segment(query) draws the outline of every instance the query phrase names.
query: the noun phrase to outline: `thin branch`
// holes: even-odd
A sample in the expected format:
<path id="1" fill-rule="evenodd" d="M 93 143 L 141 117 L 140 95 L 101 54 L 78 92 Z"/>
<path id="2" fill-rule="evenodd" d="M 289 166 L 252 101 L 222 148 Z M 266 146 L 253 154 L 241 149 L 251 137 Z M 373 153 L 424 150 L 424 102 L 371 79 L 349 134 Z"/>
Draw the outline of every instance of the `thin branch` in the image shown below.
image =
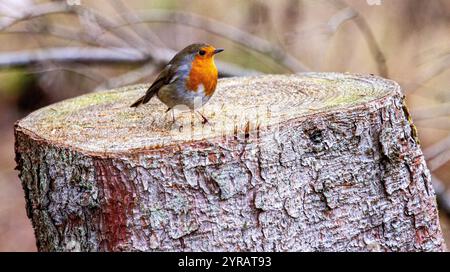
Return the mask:
<path id="1" fill-rule="evenodd" d="M 355 19 L 358 15 L 353 8 L 347 7 L 340 10 L 328 20 L 327 25 L 330 33 L 335 33 L 342 24 L 350 20 Z"/>
<path id="2" fill-rule="evenodd" d="M 430 119 L 426 120 L 418 121 L 415 122 L 416 126 L 421 129 L 426 128 L 436 129 L 443 130 L 450 130 L 450 123 L 448 117 L 440 117 L 442 118 Z"/>
<path id="3" fill-rule="evenodd" d="M 50 27 L 34 29 L 24 28 L 12 30 L 7 30 L 0 32 L 0 34 L 23 35 L 45 35 L 73 42 L 82 43 L 86 45 L 95 46 L 103 46 L 95 41 L 88 38 L 85 34 L 74 31 L 75 29 L 58 26 L 52 26 Z"/>
<path id="4" fill-rule="evenodd" d="M 99 39 L 103 34 L 107 32 L 111 32 L 114 36 L 118 38 L 122 41 L 124 45 L 135 48 L 141 52 L 145 54 L 149 52 L 148 48 L 144 45 L 138 46 L 139 42 L 134 35 L 131 35 L 130 32 L 125 29 L 114 28 L 115 22 L 92 9 L 84 6 L 78 6 L 72 10 L 77 14 L 82 17 L 87 15 L 94 18 L 95 22 L 102 31 L 102 33 L 99 33 L 97 39 Z"/>
<path id="5" fill-rule="evenodd" d="M 95 88 L 96 91 L 105 89 L 114 88 L 125 85 L 135 83 L 142 79 L 151 75 L 157 72 L 157 67 L 163 65 L 169 61 L 169 59 L 165 57 L 166 61 L 160 62 L 160 65 L 156 65 L 153 63 L 144 64 L 144 65 L 136 69 L 104 81 L 104 82 Z M 220 77 L 237 76 L 246 76 L 262 74 L 259 71 L 249 70 L 233 64 L 216 60 Z M 172 53 L 175 54 L 175 51 Z"/>
<path id="6" fill-rule="evenodd" d="M 434 175 L 432 175 L 432 184 L 436 194 L 436 198 L 439 205 L 440 210 L 444 211 L 446 214 L 450 216 L 450 192 L 448 188 L 446 188 L 445 183 L 438 178 Z"/>
<path id="7" fill-rule="evenodd" d="M 413 85 L 414 86 L 410 86 L 413 90 L 417 90 L 424 85 L 440 75 L 450 68 L 450 54 L 445 54 L 447 55 L 443 55 L 442 59 L 439 64 L 440 65 L 434 65 L 429 69 L 425 70 L 419 74 L 422 75 L 417 79 Z"/>
<path id="8" fill-rule="evenodd" d="M 107 30 L 110 31 L 123 42 L 122 45 L 127 45 L 134 48 L 137 43 L 136 38 L 132 36 L 125 30 L 113 28 L 114 22 L 92 9 L 85 6 L 70 6 L 62 2 L 52 2 L 50 3 L 38 4 L 31 7 L 24 12 L 22 16 L 12 19 L 5 19 L 0 22 L 0 32 L 20 22 L 39 17 L 47 16 L 53 14 L 63 13 L 70 14 L 77 14 L 82 22 L 83 22 L 85 16 L 92 17 L 98 25 L 103 31 L 102 34 L 106 32 Z M 141 47 L 140 51 L 145 52 L 145 50 Z"/>
<path id="9" fill-rule="evenodd" d="M 132 48 L 118 48 L 112 49 L 102 48 L 65 47 L 61 48 L 50 48 L 25 51 L 18 51 L 14 52 L 0 53 L 0 68 L 10 67 L 25 66 L 42 62 L 50 62 L 48 61 L 63 63 L 73 62 L 82 63 L 136 63 L 148 61 L 150 57 L 142 55 L 140 52 Z"/>
<path id="10" fill-rule="evenodd" d="M 365 18 L 356 10 L 351 7 L 342 1 L 336 0 L 331 2 L 335 6 L 344 10 L 344 12 L 349 13 L 348 17 L 354 22 L 363 35 L 366 41 L 370 51 L 377 65 L 377 69 L 380 76 L 385 77 L 389 77 L 388 68 L 386 62 L 386 58 L 374 36 L 373 32 Z M 347 20 L 341 20 L 341 23 L 345 22 Z"/>
<path id="11" fill-rule="evenodd" d="M 25 10 L 20 17 L 14 18 L 1 18 L 4 19 L 0 21 L 0 32 L 20 22 L 34 18 L 39 17 L 50 15 L 52 14 L 65 13 L 69 12 L 71 10 L 71 6 L 66 5 L 64 2 L 50 2 L 48 3 L 38 4 L 31 7 Z"/>
<path id="12" fill-rule="evenodd" d="M 0 13 L 2 17 L 6 17 L 15 18 L 19 16 L 21 16 L 21 11 L 24 7 L 24 2 L 20 1 L 19 2 L 7 1 L 0 1 Z"/>
<path id="13" fill-rule="evenodd" d="M 119 76 L 111 78 L 105 81 L 95 88 L 95 91 L 98 91 L 106 89 L 114 88 L 135 83 L 141 79 L 152 74 L 156 72 L 156 67 L 153 63 L 148 63 L 138 68 L 131 71 L 132 72 L 125 73 Z"/>
<path id="14" fill-rule="evenodd" d="M 442 152 L 436 156 L 432 159 L 428 161 L 428 164 L 431 171 L 434 171 L 446 164 L 446 163 L 450 161 L 450 150 L 449 150 Z"/>
<path id="15" fill-rule="evenodd" d="M 47 72 L 66 71 L 82 76 L 91 80 L 97 83 L 107 80 L 107 77 L 102 74 L 92 70 L 86 71 L 84 71 L 86 67 L 79 67 L 79 65 L 68 65 L 60 64 L 53 67 L 45 68 L 31 68 L 27 70 L 28 75 L 29 74 L 39 74 Z"/>
<path id="16" fill-rule="evenodd" d="M 214 60 L 217 66 L 219 71 L 219 75 L 224 77 L 235 76 L 245 76 L 263 74 L 260 72 L 252 69 L 244 68 L 235 64 L 219 60 Z M 155 65 L 158 66 L 166 65 L 172 58 L 177 52 L 171 49 L 166 48 L 154 47 L 153 51 L 149 53 L 148 59 L 149 57 Z"/>
<path id="17" fill-rule="evenodd" d="M 38 4 L 31 7 L 24 12 L 22 16 L 12 19 L 7 19 L 0 22 L 0 31 L 3 31 L 20 22 L 28 20 L 39 17 L 47 16 L 53 14 L 65 13 L 66 14 L 74 14 L 78 15 L 81 21 L 83 21 L 83 16 L 88 15 L 95 19 L 98 23 L 99 27 L 103 29 L 102 34 L 106 32 L 105 29 L 110 28 L 113 23 L 110 20 L 91 9 L 87 7 L 81 6 L 70 6 L 62 2 L 52 2 L 50 3 Z M 120 39 L 122 42 L 122 47 L 125 44 L 131 47 L 135 43 L 135 39 L 131 37 L 123 30 L 119 30 L 113 29 L 112 31 L 116 38 Z M 97 43 L 98 36 L 97 38 L 91 39 L 91 42 Z"/>
<path id="18" fill-rule="evenodd" d="M 176 52 L 172 50 L 162 49 L 157 49 L 154 55 L 143 55 L 135 49 L 131 48 L 115 48 L 111 49 L 103 48 L 64 47 L 62 48 L 52 48 L 23 51 L 0 53 L 0 68 L 4 68 L 28 66 L 38 63 L 44 62 L 67 63 L 81 63 L 88 64 L 111 63 L 123 64 L 128 63 L 136 64 L 150 62 L 157 66 L 165 65 L 173 56 Z M 255 75 L 261 73 L 254 70 L 246 69 L 233 64 L 221 61 L 215 61 L 222 76 Z"/>
<path id="19" fill-rule="evenodd" d="M 96 91 L 101 90 L 113 88 L 138 82 L 140 80 L 155 73 L 157 70 L 155 64 L 149 63 L 129 72 L 120 75 L 107 80 L 95 88 Z M 256 71 L 248 70 L 236 65 L 224 62 L 216 61 L 220 72 L 220 76 L 224 76 L 249 75 L 255 75 L 262 74 Z"/>
<path id="20" fill-rule="evenodd" d="M 365 38 L 371 52 L 377 64 L 378 69 L 378 73 L 383 77 L 388 77 L 389 75 L 385 57 L 378 44 L 370 27 L 365 18 L 359 15 L 353 19 L 353 20 L 359 28 L 363 34 Z"/>
<path id="21" fill-rule="evenodd" d="M 238 65 L 231 63 L 218 60 L 215 61 L 219 71 L 219 76 L 223 77 L 234 76 L 246 76 L 259 75 L 263 74 L 262 72 L 246 68 L 244 68 Z"/>
<path id="22" fill-rule="evenodd" d="M 413 109 L 412 108 L 411 113 L 415 121 L 430 119 L 438 117 L 446 116 L 450 116 L 450 103 L 442 103 L 444 104 L 440 104 L 431 106 L 424 108 Z"/>
<path id="23" fill-rule="evenodd" d="M 33 12 L 27 12 L 22 16 L 0 26 L 3 30 L 19 22 L 38 17 L 56 13 L 77 14 L 83 22 L 86 16 L 94 18 L 97 26 L 102 30 L 102 34 L 109 32 L 122 41 L 130 46 L 119 46 L 110 39 L 107 43 L 99 41 L 100 35 L 92 38 L 92 33 L 75 33 L 66 28 L 62 27 L 43 28 L 28 30 L 50 35 L 73 41 L 81 41 L 87 44 L 104 46 L 109 48 L 97 48 L 93 47 L 89 48 L 74 47 L 60 48 L 52 48 L 24 51 L 0 53 L 0 68 L 31 65 L 40 62 L 45 62 L 68 63 L 73 62 L 90 64 L 91 63 L 142 63 L 151 61 L 156 65 L 162 65 L 168 62 L 175 53 L 173 50 L 153 47 L 151 51 L 140 52 L 136 49 L 130 48 L 135 46 L 134 38 L 127 31 L 117 28 L 115 22 L 86 7 L 69 6 L 59 3 L 50 5 L 45 4 L 32 6 Z M 222 76 L 247 75 L 258 74 L 257 71 L 242 68 L 236 65 L 229 63 L 217 61 Z M 132 16 L 130 22 L 134 22 L 137 17 Z"/>
<path id="24" fill-rule="evenodd" d="M 190 13 L 170 10 L 155 10 L 147 10 L 138 14 L 140 21 L 135 23 L 147 23 L 151 22 L 156 23 L 168 23 L 181 24 L 200 29 L 230 40 L 247 48 L 268 56 L 278 63 L 292 71 L 295 72 L 309 71 L 310 69 L 296 58 L 288 53 L 282 48 L 273 45 L 267 41 L 242 30 L 213 19 Z M 123 24 L 115 24 L 117 28 L 124 26 Z"/>
<path id="25" fill-rule="evenodd" d="M 427 159 L 431 159 L 435 157 L 445 150 L 450 150 L 450 135 L 442 140 L 426 148 L 423 153 Z"/>
<path id="26" fill-rule="evenodd" d="M 165 46 L 161 39 L 149 28 L 136 23 L 139 19 L 134 12 L 129 9 L 121 0 L 112 0 L 111 2 L 118 15 L 125 21 L 129 24 L 136 35 L 144 44 L 146 46 L 150 47 L 150 50 L 157 46 Z"/>
<path id="27" fill-rule="evenodd" d="M 0 32 L 0 34 L 19 34 L 46 35 L 66 40 L 85 44 L 85 45 L 105 47 L 106 48 L 118 48 L 123 47 L 123 42 L 118 42 L 117 37 L 113 36 L 114 39 L 109 38 L 102 35 L 102 37 L 96 36 L 91 33 L 86 33 L 81 31 L 77 31 L 77 29 L 56 25 L 51 25 L 51 26 L 40 28 L 21 28 L 13 30 L 7 30 Z"/>
<path id="28" fill-rule="evenodd" d="M 414 58 L 419 59 L 420 61 L 417 66 L 422 66 L 427 64 L 430 63 L 436 62 L 437 60 L 447 56 L 450 55 L 450 48 L 448 48 L 448 43 L 442 43 L 442 45 L 441 46 L 438 42 L 431 47 L 421 51 L 414 55 Z M 446 47 L 444 48 L 441 47 Z"/>
<path id="29" fill-rule="evenodd" d="M 354 10 L 350 8 L 343 8 L 337 12 L 331 17 L 329 19 L 326 23 L 322 23 L 304 28 L 298 31 L 293 31 L 285 33 L 286 43 L 289 44 L 302 39 L 306 39 L 314 35 L 323 35 L 328 39 L 337 32 L 341 25 L 357 16 Z"/>

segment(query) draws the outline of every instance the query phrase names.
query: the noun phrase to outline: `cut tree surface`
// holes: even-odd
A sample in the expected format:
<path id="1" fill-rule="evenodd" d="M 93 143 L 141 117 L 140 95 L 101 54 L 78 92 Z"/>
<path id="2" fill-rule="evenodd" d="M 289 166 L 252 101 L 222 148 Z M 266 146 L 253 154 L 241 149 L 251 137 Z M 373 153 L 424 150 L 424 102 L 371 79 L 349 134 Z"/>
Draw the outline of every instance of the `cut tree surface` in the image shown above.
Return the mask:
<path id="1" fill-rule="evenodd" d="M 298 75 L 271 75 L 220 80 L 216 93 L 201 111 L 211 122 L 202 126 L 200 118 L 187 111 L 176 111 L 176 123 L 164 105 L 156 99 L 136 109 L 128 106 L 144 93 L 148 85 L 137 85 L 116 90 L 89 94 L 48 106 L 29 115 L 16 124 L 16 159 L 27 202 L 27 210 L 34 227 L 39 250 L 50 251 L 154 250 L 159 251 L 313 251 L 437 251 L 445 249 L 439 225 L 434 193 L 423 156 L 399 86 L 395 82 L 374 76 L 331 73 L 307 73 Z"/>

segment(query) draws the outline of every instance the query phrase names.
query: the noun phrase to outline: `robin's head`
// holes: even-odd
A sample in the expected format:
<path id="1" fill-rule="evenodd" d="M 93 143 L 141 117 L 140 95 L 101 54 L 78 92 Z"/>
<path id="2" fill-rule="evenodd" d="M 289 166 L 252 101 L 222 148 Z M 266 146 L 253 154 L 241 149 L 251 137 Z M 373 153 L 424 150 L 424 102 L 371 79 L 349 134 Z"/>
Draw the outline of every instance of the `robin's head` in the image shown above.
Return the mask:
<path id="1" fill-rule="evenodd" d="M 222 52 L 225 49 L 217 48 L 205 43 L 196 43 L 188 46 L 182 50 L 177 54 L 176 58 L 193 60 L 200 61 L 208 61 L 213 60 L 215 54 Z"/>
<path id="2" fill-rule="evenodd" d="M 205 45 L 203 46 L 199 46 L 197 52 L 196 50 L 196 54 L 195 58 L 200 59 L 208 59 L 213 58 L 215 54 L 222 52 L 225 49 L 218 48 L 220 49 L 217 49 L 214 47 L 210 45 Z"/>

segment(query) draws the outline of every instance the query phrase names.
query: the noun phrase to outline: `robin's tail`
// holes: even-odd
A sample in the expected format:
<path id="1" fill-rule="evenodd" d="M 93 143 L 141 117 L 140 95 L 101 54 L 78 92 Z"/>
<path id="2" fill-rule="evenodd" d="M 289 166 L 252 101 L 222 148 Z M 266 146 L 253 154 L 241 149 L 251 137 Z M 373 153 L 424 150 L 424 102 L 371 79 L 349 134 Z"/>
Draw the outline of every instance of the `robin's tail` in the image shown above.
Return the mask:
<path id="1" fill-rule="evenodd" d="M 144 96 L 140 98 L 131 105 L 130 107 L 137 107 L 142 104 L 143 104 L 143 103 L 145 96 Z"/>
<path id="2" fill-rule="evenodd" d="M 137 100 L 137 101 L 133 103 L 130 107 L 137 107 L 142 104 L 145 104 L 150 101 L 150 100 L 156 93 L 158 89 L 157 87 L 156 89 L 154 85 L 152 85 L 147 91 L 145 95 Z"/>

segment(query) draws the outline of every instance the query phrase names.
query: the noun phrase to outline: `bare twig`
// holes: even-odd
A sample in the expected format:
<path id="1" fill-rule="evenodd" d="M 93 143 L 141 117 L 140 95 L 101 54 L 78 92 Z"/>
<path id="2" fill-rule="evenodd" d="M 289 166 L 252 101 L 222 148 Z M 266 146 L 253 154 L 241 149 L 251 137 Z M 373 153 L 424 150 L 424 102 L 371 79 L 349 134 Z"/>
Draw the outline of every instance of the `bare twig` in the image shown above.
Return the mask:
<path id="1" fill-rule="evenodd" d="M 450 215 L 450 192 L 447 187 L 446 189 L 445 183 L 438 178 L 434 175 L 432 175 L 432 184 L 436 194 L 436 198 L 439 205 L 440 210 L 444 211 L 449 217 Z"/>
<path id="2" fill-rule="evenodd" d="M 138 82 L 140 80 L 157 72 L 157 67 L 153 63 L 149 63 L 142 66 L 129 72 L 107 80 L 95 88 L 96 91 L 105 89 L 114 88 L 121 86 Z M 221 76 L 249 75 L 255 75 L 260 74 L 259 72 L 250 70 L 244 69 L 236 65 L 224 62 L 216 61 L 220 72 Z"/>
<path id="3" fill-rule="evenodd" d="M 92 9 L 85 6 L 70 6 L 62 2 L 49 2 L 51 3 L 38 4 L 31 7 L 24 12 L 22 16 L 13 19 L 9 18 L 3 20 L 0 24 L 0 32 L 20 22 L 35 18 L 59 13 L 74 14 L 78 15 L 81 21 L 86 23 L 96 23 L 103 33 L 110 30 L 118 39 L 122 41 L 121 46 L 127 45 L 134 48 L 138 42 L 135 36 L 132 35 L 127 31 L 123 29 L 119 29 L 112 27 L 115 24 L 111 20 Z M 85 18 L 91 18 L 92 22 L 87 22 Z M 144 48 L 137 48 L 143 52 L 146 52 Z"/>
<path id="4" fill-rule="evenodd" d="M 337 32 L 337 31 L 341 25 L 357 16 L 354 10 L 350 8 L 342 8 L 328 20 L 325 24 L 323 23 L 305 28 L 299 31 L 293 31 L 285 33 L 286 44 L 287 43 L 289 44 L 299 40 L 311 38 L 309 37 L 313 36 L 320 35 L 326 36 L 327 39 Z"/>
<path id="5" fill-rule="evenodd" d="M 108 23 L 103 20 L 98 18 L 93 12 L 86 9 L 77 9 L 76 13 L 79 19 L 80 23 L 82 27 L 82 32 L 77 33 L 80 40 L 87 43 L 91 45 L 93 44 L 104 47 L 133 47 L 139 50 L 138 47 L 134 46 L 130 37 L 126 36 L 124 37 L 120 35 L 123 33 L 111 33 L 114 35 L 108 36 L 103 34 L 107 31 L 103 25 Z M 61 35 L 62 34 L 67 36 L 67 33 L 54 33 L 54 29 L 49 30 L 53 30 L 53 34 Z M 52 29 L 54 27 L 52 24 Z M 144 53 L 141 49 L 140 51 Z"/>
<path id="6" fill-rule="evenodd" d="M 125 30 L 110 28 L 114 24 L 107 18 L 87 7 L 81 6 L 70 6 L 62 2 L 52 2 L 48 3 L 34 5 L 23 12 L 22 16 L 15 18 L 9 18 L 5 19 L 0 22 L 0 31 L 3 31 L 20 22 L 39 17 L 47 16 L 53 14 L 65 13 L 66 14 L 74 14 L 78 15 L 81 21 L 86 20 L 82 19 L 87 15 L 94 19 L 98 25 L 103 30 L 102 35 L 108 27 L 118 39 L 122 41 L 121 46 L 126 45 L 131 47 L 136 43 L 135 38 L 131 36 Z M 90 42 L 96 42 L 97 38 L 93 38 Z"/>
<path id="7" fill-rule="evenodd" d="M 446 163 L 450 161 L 450 149 L 447 149 L 447 150 L 440 153 L 430 160 L 428 162 L 429 167 L 431 171 L 434 171 L 446 164 Z"/>
<path id="8" fill-rule="evenodd" d="M 417 121 L 429 119 L 442 116 L 450 116 L 450 103 L 442 103 L 444 104 L 440 104 L 431 106 L 424 108 L 420 108 L 411 110 L 411 113 L 415 121 L 416 120 Z"/>
<path id="9" fill-rule="evenodd" d="M 45 27 L 21 28 L 13 30 L 7 30 L 0 32 L 0 34 L 22 34 L 43 35 L 47 35 L 69 41 L 72 41 L 77 43 L 81 43 L 92 46 L 98 46 L 108 48 L 113 48 L 128 47 L 127 44 L 124 47 L 124 42 L 119 39 L 115 36 L 112 37 L 113 39 L 104 35 L 102 37 L 96 36 L 89 32 L 82 31 L 77 31 L 77 29 L 67 27 L 58 25 L 50 25 L 52 26 Z M 102 30 L 102 34 L 106 32 L 106 30 Z"/>
<path id="10" fill-rule="evenodd" d="M 20 67 L 27 66 L 42 62 L 71 63 L 100 64 L 98 63 L 115 63 L 119 64 L 128 63 L 142 63 L 151 62 L 157 66 L 165 65 L 174 55 L 176 51 L 165 49 L 156 49 L 154 56 L 149 54 L 145 55 L 133 48 L 109 48 L 77 47 L 64 47 L 62 48 L 52 48 L 23 51 L 0 53 L 0 68 Z M 252 75 L 259 74 L 257 71 L 243 68 L 233 64 L 220 61 L 216 61 L 222 76 Z"/>
<path id="11" fill-rule="evenodd" d="M 41 68 L 31 68 L 27 70 L 27 73 L 32 74 L 40 74 L 45 72 L 60 71 L 67 71 L 72 73 L 77 74 L 97 83 L 107 80 L 107 77 L 102 74 L 92 70 L 86 71 L 85 70 L 86 67 L 80 67 L 80 65 L 75 65 L 71 64 L 69 65 L 59 64 L 57 65 L 53 65 L 53 67 Z"/>
<path id="12" fill-rule="evenodd" d="M 131 26 L 131 28 L 137 36 L 146 46 L 150 47 L 150 50 L 157 46 L 166 46 L 159 38 L 150 28 L 142 26 L 142 25 L 137 23 L 139 19 L 134 12 L 129 9 L 121 0 L 112 0 L 111 2 L 116 11 L 122 18 L 125 21 Z"/>
<path id="13" fill-rule="evenodd" d="M 53 14 L 62 13 L 66 13 L 70 11 L 71 7 L 67 5 L 63 2 L 50 2 L 48 3 L 38 4 L 25 10 L 21 16 L 16 18 L 1 18 L 4 19 L 0 21 L 0 32 L 20 22 L 34 18 Z"/>
<path id="14" fill-rule="evenodd" d="M 109 18 L 106 17 L 92 9 L 84 6 L 78 6 L 72 10 L 78 15 L 82 17 L 85 16 L 92 17 L 97 25 L 101 29 L 102 33 L 99 33 L 95 39 L 99 39 L 103 33 L 110 32 L 116 37 L 122 41 L 124 45 L 134 48 L 138 50 L 142 53 L 147 54 L 150 49 L 140 42 L 140 40 L 136 39 L 136 36 L 131 34 L 130 32 L 125 29 L 114 28 L 115 22 Z"/>
<path id="15" fill-rule="evenodd" d="M 448 117 L 440 117 L 442 118 L 431 119 L 414 122 L 418 128 L 428 128 L 444 130 L 450 130 L 450 123 Z"/>
<path id="16" fill-rule="evenodd" d="M 129 72 L 116 77 L 114 77 L 105 81 L 95 88 L 95 91 L 98 91 L 106 89 L 114 88 L 134 83 L 138 81 L 143 78 L 152 74 L 156 71 L 156 68 L 154 64 L 148 63 L 140 67 Z"/>
<path id="17" fill-rule="evenodd" d="M 330 33 L 335 33 L 342 24 L 357 17 L 358 15 L 355 11 L 355 10 L 349 7 L 347 7 L 340 10 L 334 15 L 330 18 L 327 24 Z"/>
<path id="18" fill-rule="evenodd" d="M 450 135 L 442 140 L 432 145 L 425 149 L 423 153 L 427 159 L 431 159 L 435 157 L 445 150 L 450 150 Z"/>
<path id="19" fill-rule="evenodd" d="M 166 55 L 160 63 L 160 65 L 156 65 L 153 63 L 146 64 L 136 69 L 129 72 L 107 80 L 95 88 L 96 91 L 111 88 L 115 88 L 123 85 L 135 83 L 144 78 L 153 74 L 158 71 L 158 66 L 162 66 L 170 60 L 169 56 Z M 245 69 L 239 66 L 229 63 L 220 61 L 216 61 L 220 75 L 226 77 L 228 76 L 257 75 L 262 73 L 252 70 Z M 173 51 L 171 55 L 173 55 L 177 52 Z"/>
<path id="20" fill-rule="evenodd" d="M 148 61 L 150 57 L 144 55 L 132 48 L 120 48 L 112 49 L 102 48 L 64 47 L 62 48 L 50 48 L 25 51 L 20 51 L 4 53 L 0 53 L 0 68 L 10 67 L 25 66 L 41 62 L 46 62 L 50 61 L 62 63 L 74 62 L 77 63 L 136 63 Z"/>
<path id="21" fill-rule="evenodd" d="M 288 53 L 282 48 L 272 45 L 270 42 L 234 27 L 215 20 L 191 13 L 169 10 L 148 10 L 137 14 L 141 20 L 135 23 L 157 22 L 162 23 L 172 23 L 185 25 L 204 30 L 232 41 L 245 47 L 246 48 L 268 56 L 278 63 L 294 72 L 309 71 L 310 69 L 296 58 Z M 120 24 L 116 24 L 116 27 L 119 28 L 126 25 Z"/>
<path id="22" fill-rule="evenodd" d="M 0 25 L 0 30 L 4 30 L 20 22 L 30 19 L 58 13 L 76 14 L 88 30 L 85 34 L 65 27 L 55 26 L 39 28 L 34 27 L 30 29 L 9 31 L 18 33 L 23 32 L 40 33 L 54 36 L 68 40 L 82 42 L 88 45 L 102 46 L 107 48 L 90 47 L 86 48 L 78 47 L 52 48 L 4 53 L 0 53 L 0 68 L 32 65 L 41 62 L 54 62 L 60 65 L 75 63 L 148 63 L 143 66 L 124 75 L 106 81 L 103 86 L 115 86 L 122 82 L 131 83 L 154 72 L 153 66 L 160 66 L 168 62 L 175 53 L 175 51 L 152 46 L 153 42 L 145 42 L 139 34 L 145 34 L 150 38 L 155 38 L 151 32 L 143 29 L 134 29 L 136 35 L 131 35 L 128 30 L 118 28 L 116 22 L 87 7 L 69 6 L 63 3 L 48 3 L 33 6 L 30 12 L 25 12 L 22 16 L 4 21 Z M 259 73 L 252 70 L 244 69 L 232 64 L 219 61 L 217 63 L 222 76 L 227 76 L 251 74 Z M 126 22 L 125 23 L 130 25 L 139 24 L 139 18 L 125 8 L 120 1 L 116 1 L 116 9 L 124 11 L 128 11 L 126 15 L 122 15 Z M 106 32 L 111 32 L 117 40 L 111 39 L 104 41 L 99 38 Z M 136 50 L 137 39 L 140 39 L 141 46 Z"/>
<path id="23" fill-rule="evenodd" d="M 365 18 L 359 15 L 360 16 L 355 17 L 353 20 L 359 28 L 363 34 L 366 40 L 370 50 L 377 64 L 379 74 L 384 77 L 388 77 L 389 76 L 386 61 L 386 59 L 377 42 L 369 25 L 365 19 Z"/>
<path id="24" fill-rule="evenodd" d="M 414 59 L 415 58 L 421 61 L 416 65 L 421 66 L 435 62 L 438 60 L 450 55 L 450 48 L 448 48 L 448 43 L 444 43 L 440 45 L 438 42 L 431 47 L 421 51 L 414 55 Z"/>
<path id="25" fill-rule="evenodd" d="M 22 10 L 27 1 L 21 0 L 22 1 L 12 0 L 2 0 L 4 1 L 0 1 L 0 14 L 2 17 L 4 16 L 8 17 L 13 18 L 21 16 Z"/>
<path id="26" fill-rule="evenodd" d="M 417 90 L 424 85 L 440 75 L 444 72 L 450 68 L 450 54 L 447 54 L 442 56 L 441 60 L 438 65 L 434 65 L 429 69 L 425 70 L 420 73 L 420 77 L 416 80 L 412 86 L 408 86 L 413 90 L 415 91 Z"/>
<path id="27" fill-rule="evenodd" d="M 86 34 L 79 32 L 74 29 L 65 27 L 57 26 L 52 25 L 51 27 L 41 28 L 23 28 L 12 30 L 7 30 L 0 32 L 0 34 L 7 34 L 30 35 L 46 35 L 78 43 L 82 43 L 91 46 L 120 47 L 118 46 L 114 46 L 115 43 L 113 42 L 108 43 L 108 46 L 104 43 L 97 40 L 92 39 Z"/>
<path id="28" fill-rule="evenodd" d="M 373 32 L 368 23 L 362 15 L 356 10 L 349 6 L 344 2 L 339 0 L 331 1 L 336 7 L 343 9 L 344 14 L 347 14 L 340 21 L 341 24 L 349 19 L 353 21 L 361 32 L 366 41 L 370 51 L 377 65 L 378 74 L 384 77 L 389 77 L 388 69 L 385 56 L 381 50 L 379 45 L 375 38 Z M 339 27 L 340 24 L 336 25 Z"/>
<path id="29" fill-rule="evenodd" d="M 219 76 L 223 77 L 232 76 L 243 76 L 258 75 L 263 74 L 262 72 L 246 68 L 244 68 L 238 65 L 231 63 L 218 60 L 215 61 L 218 67 L 219 72 Z"/>

